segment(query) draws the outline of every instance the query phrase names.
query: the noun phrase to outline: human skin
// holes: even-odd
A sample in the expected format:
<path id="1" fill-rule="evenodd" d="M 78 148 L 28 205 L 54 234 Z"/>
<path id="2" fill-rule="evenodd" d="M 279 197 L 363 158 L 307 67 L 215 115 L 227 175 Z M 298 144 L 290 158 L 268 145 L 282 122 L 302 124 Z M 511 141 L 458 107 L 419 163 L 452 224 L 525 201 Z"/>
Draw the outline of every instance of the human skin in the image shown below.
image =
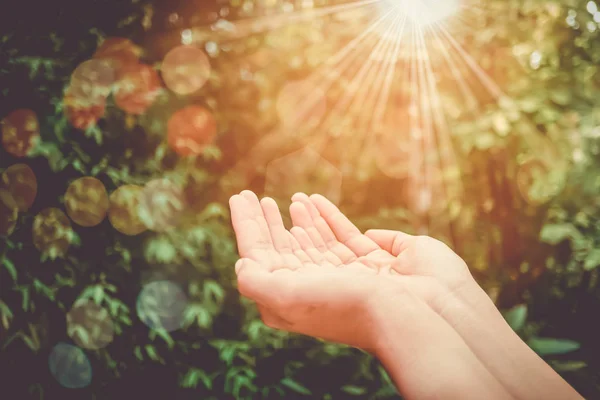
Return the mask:
<path id="1" fill-rule="evenodd" d="M 363 235 L 329 200 L 319 195 L 308 196 L 300 192 L 292 197 L 293 202 L 304 205 L 305 213 L 302 208 L 292 205 L 294 224 L 310 230 L 319 226 L 320 236 L 338 239 L 359 256 L 368 256 L 371 252 L 379 253 L 382 248 L 396 261 L 389 260 L 398 274 L 422 279 L 424 286 L 434 286 L 435 290 L 422 292 L 422 299 L 458 333 L 477 357 L 515 399 L 543 398 L 548 399 L 582 399 L 580 395 L 569 385 L 546 363 L 513 331 L 489 297 L 473 278 L 465 262 L 445 244 L 432 238 L 424 236 L 412 236 L 401 232 L 382 230 L 370 230 Z"/>
<path id="2" fill-rule="evenodd" d="M 557 376 L 543 375 L 560 391 L 544 397 L 515 395 L 506 383 L 512 375 L 502 369 L 505 363 L 487 360 L 480 354 L 494 353 L 481 350 L 480 338 L 475 338 L 473 332 L 481 332 L 487 320 L 480 321 L 466 301 L 460 300 L 459 293 L 471 293 L 461 275 L 448 272 L 455 266 L 433 271 L 426 265 L 413 265 L 415 260 L 424 263 L 428 259 L 408 258 L 407 254 L 438 253 L 443 249 L 421 239 L 411 246 L 411 237 L 402 234 L 401 247 L 385 249 L 392 235 L 388 232 L 374 231 L 364 236 L 327 199 L 297 194 L 289 210 L 295 225 L 289 232 L 285 229 L 277 205 L 267 197 L 260 202 L 254 193 L 245 191 L 230 198 L 232 219 L 241 258 L 236 265 L 239 289 L 242 295 L 256 301 L 265 324 L 272 327 L 354 346 L 371 352 L 381 360 L 401 392 L 407 399 L 452 398 L 502 399 L 509 398 L 581 398 Z M 436 258 L 433 262 L 460 262 L 447 254 L 448 259 Z M 523 366 L 509 364 L 523 374 L 537 371 L 522 370 Z M 455 268 L 468 271 L 467 267 L 457 264 Z M 495 353 L 495 358 L 505 357 L 505 353 Z"/>

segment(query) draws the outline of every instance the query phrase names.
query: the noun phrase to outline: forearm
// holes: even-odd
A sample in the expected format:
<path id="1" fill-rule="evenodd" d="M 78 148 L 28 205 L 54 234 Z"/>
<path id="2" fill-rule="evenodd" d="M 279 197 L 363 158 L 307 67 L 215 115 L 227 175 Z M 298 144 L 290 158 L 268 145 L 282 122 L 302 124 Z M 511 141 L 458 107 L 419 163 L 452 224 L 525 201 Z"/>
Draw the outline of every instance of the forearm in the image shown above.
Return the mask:
<path id="1" fill-rule="evenodd" d="M 423 303 L 409 299 L 405 296 L 387 298 L 374 308 L 374 321 L 378 333 L 375 349 L 375 354 L 383 364 L 404 397 L 408 399 L 507 399 L 511 398 L 500 383 L 492 376 L 455 331 L 444 321 Z"/>
<path id="2" fill-rule="evenodd" d="M 440 301 L 436 310 L 456 331 L 468 345 L 473 352 L 493 375 L 508 391 L 514 398 L 526 400 L 533 398 L 555 399 L 559 400 L 578 399 L 583 398 L 567 383 L 545 362 L 511 329 L 486 293 L 474 281 L 455 296 L 449 296 Z"/>

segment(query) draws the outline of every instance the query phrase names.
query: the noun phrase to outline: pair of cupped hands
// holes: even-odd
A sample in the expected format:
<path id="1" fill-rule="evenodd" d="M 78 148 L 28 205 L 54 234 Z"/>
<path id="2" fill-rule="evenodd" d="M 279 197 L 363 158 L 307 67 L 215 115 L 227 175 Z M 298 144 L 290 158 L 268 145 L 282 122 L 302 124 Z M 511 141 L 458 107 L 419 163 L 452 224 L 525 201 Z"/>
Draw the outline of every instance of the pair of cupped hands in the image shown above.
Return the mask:
<path id="1" fill-rule="evenodd" d="M 269 327 L 311 336 L 360 348 L 378 357 L 403 395 L 409 399 L 581 399 L 579 395 L 514 333 L 490 299 L 473 278 L 465 262 L 445 244 L 432 238 L 385 230 L 369 230 L 363 234 L 336 206 L 323 196 L 298 193 L 293 196 L 290 211 L 293 227 L 287 231 L 275 200 L 268 198 L 259 199 L 252 191 L 244 191 L 230 198 L 231 216 L 241 258 L 235 266 L 240 294 L 257 303 L 263 322 Z"/>

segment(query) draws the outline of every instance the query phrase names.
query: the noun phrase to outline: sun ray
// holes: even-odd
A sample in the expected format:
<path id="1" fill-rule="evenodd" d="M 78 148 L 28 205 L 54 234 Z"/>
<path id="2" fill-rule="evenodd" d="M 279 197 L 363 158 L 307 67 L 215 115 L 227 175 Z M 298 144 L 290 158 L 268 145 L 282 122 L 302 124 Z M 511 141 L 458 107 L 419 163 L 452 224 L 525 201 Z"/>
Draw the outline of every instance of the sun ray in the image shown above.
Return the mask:
<path id="1" fill-rule="evenodd" d="M 380 37 L 370 53 L 370 55 L 367 62 L 363 62 L 358 71 L 347 87 L 340 99 L 337 100 L 327 120 L 324 125 L 323 132 L 329 133 L 332 126 L 336 119 L 344 114 L 347 110 L 364 80 L 366 75 L 371 67 L 373 63 L 372 55 L 378 52 L 386 42 L 384 38 Z M 392 31 L 395 24 L 393 19 L 389 22 L 388 31 Z"/>
<path id="2" fill-rule="evenodd" d="M 374 77 L 368 80 L 374 83 L 371 85 L 365 85 L 364 93 L 360 93 L 354 100 L 353 111 L 357 113 L 361 111 L 361 117 L 356 131 L 355 150 L 353 158 L 357 160 L 356 167 L 360 168 L 362 164 L 361 159 L 369 156 L 366 154 L 372 134 L 372 127 L 378 98 L 384 89 L 385 79 L 388 73 L 388 70 L 393 69 L 395 48 L 397 47 L 398 40 L 393 41 L 388 41 L 387 46 L 380 51 L 382 55 L 376 68 L 372 69 L 370 75 Z M 395 20 L 393 34 L 397 36 L 403 29 L 406 22 L 406 16 L 399 15 Z M 376 60 L 376 54 L 372 57 Z"/>
<path id="3" fill-rule="evenodd" d="M 320 18 L 343 12 L 376 4 L 383 0 L 361 0 L 357 1 L 329 6 L 307 9 L 297 11 L 283 14 L 242 19 L 227 25 L 227 29 L 220 29 L 217 24 L 212 26 L 213 32 L 217 32 L 222 40 L 235 40 L 244 38 L 253 35 L 281 28 L 287 25 L 295 23 L 310 22 L 316 18 Z"/>
<path id="4" fill-rule="evenodd" d="M 439 27 L 441 32 L 447 39 L 452 46 L 453 46 L 469 67 L 476 75 L 484 86 L 495 98 L 497 100 L 501 98 L 509 98 L 494 81 L 487 74 L 477 63 L 464 49 L 448 31 L 441 23 Z"/>
<path id="5" fill-rule="evenodd" d="M 379 127 L 381 127 L 383 123 L 384 114 L 389 100 L 397 64 L 403 36 L 407 23 L 407 17 L 404 16 L 398 32 L 398 39 L 394 41 L 394 45 L 389 56 L 384 62 L 386 65 L 386 70 L 381 79 L 381 91 L 379 95 L 376 99 L 376 104 L 366 132 L 367 137 L 364 146 L 365 150 L 361 159 L 361 164 L 363 165 L 372 159 L 377 152 L 374 149 L 374 145 L 383 133 L 379 131 Z"/>
<path id="6" fill-rule="evenodd" d="M 427 75 L 427 91 L 431 100 L 431 106 L 433 113 L 433 117 L 437 134 L 433 136 L 432 144 L 437 150 L 437 163 L 439 178 L 440 189 L 446 201 L 449 201 L 450 192 L 448 188 L 450 179 L 454 179 L 453 184 L 461 186 L 460 175 L 455 177 L 453 176 L 448 177 L 448 171 L 452 170 L 456 167 L 454 156 L 453 146 L 449 138 L 449 131 L 444 111 L 441 106 L 440 94 L 437 88 L 437 84 L 433 76 L 433 69 L 429 56 L 424 66 L 428 72 Z M 448 222 L 448 236 L 453 243 L 454 238 L 452 222 Z M 431 33 L 435 34 L 435 30 L 430 28 Z M 424 51 L 428 51 L 427 46 Z"/>
<path id="7" fill-rule="evenodd" d="M 467 109 L 472 110 L 477 109 L 479 105 L 477 98 L 474 92 L 467 83 L 452 54 L 449 52 L 447 47 L 441 39 L 437 29 L 432 28 L 431 31 L 433 37 L 438 45 L 438 49 L 441 51 L 442 55 L 448 64 L 451 73 L 467 103 Z"/>
<path id="8" fill-rule="evenodd" d="M 329 58 L 321 67 L 312 73 L 305 79 L 314 82 L 325 81 L 318 85 L 326 90 L 358 61 L 361 54 L 360 48 L 367 49 L 366 42 L 369 36 L 376 35 L 375 31 L 378 25 L 383 23 L 390 18 L 391 13 L 381 15 L 372 23 L 360 35 L 356 37 L 333 56 Z M 270 155 L 275 153 L 278 145 L 283 138 L 289 137 L 290 128 L 285 128 L 280 125 L 266 134 L 254 145 L 248 155 L 229 169 L 228 176 L 236 175 L 248 169 L 252 169 L 268 163 Z M 304 144 L 314 146 L 316 150 L 323 148 L 324 144 L 329 141 L 329 136 L 323 133 L 323 129 L 313 128 L 307 132 L 295 133 L 296 139 L 303 139 Z M 305 139 L 315 131 L 321 134 L 309 139 Z M 300 96 L 304 102 L 309 96 Z"/>
<path id="9" fill-rule="evenodd" d="M 299 102 L 294 106 L 303 111 L 310 111 L 315 105 L 315 101 L 314 96 L 310 96 L 310 90 L 316 88 L 326 93 L 337 79 L 338 79 L 352 67 L 354 61 L 360 57 L 359 45 L 360 41 L 367 38 L 388 16 L 384 15 L 370 25 L 370 27 L 354 39 L 340 51 L 325 61 L 322 66 L 308 77 L 305 80 L 309 92 L 303 91 L 298 96 Z M 352 56 L 349 54 L 354 53 Z"/>

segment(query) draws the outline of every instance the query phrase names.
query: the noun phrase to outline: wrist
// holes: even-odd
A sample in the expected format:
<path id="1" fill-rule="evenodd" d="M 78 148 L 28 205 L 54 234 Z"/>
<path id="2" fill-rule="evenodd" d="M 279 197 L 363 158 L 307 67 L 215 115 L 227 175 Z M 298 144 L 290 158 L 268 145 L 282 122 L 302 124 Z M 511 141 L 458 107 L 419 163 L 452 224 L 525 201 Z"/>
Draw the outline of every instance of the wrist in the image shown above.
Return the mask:
<path id="1" fill-rule="evenodd" d="M 418 399 L 437 398 L 459 399 L 472 398 L 505 399 L 509 397 L 503 387 L 489 372 L 454 329 L 417 296 L 399 286 L 388 286 L 371 299 L 370 304 L 371 316 L 375 332 L 372 352 L 380 361 L 396 385 L 405 397 Z"/>

